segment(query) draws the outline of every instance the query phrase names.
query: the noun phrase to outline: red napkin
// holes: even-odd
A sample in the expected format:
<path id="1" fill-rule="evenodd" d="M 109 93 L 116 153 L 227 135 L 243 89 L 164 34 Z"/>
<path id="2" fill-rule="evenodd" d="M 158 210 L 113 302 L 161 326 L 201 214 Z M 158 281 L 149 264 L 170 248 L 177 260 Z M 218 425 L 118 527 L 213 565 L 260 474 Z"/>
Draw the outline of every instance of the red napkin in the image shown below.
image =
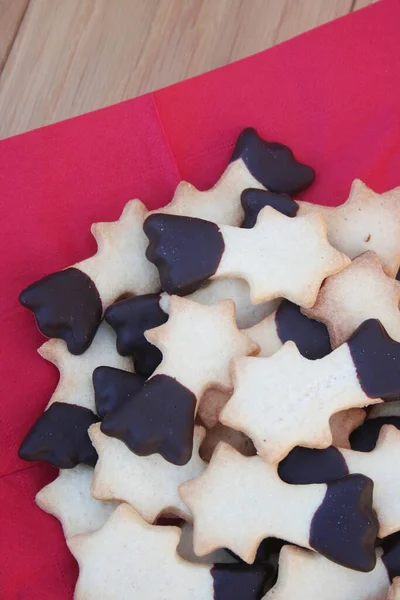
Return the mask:
<path id="1" fill-rule="evenodd" d="M 17 458 L 17 446 L 44 408 L 57 382 L 57 370 L 37 356 L 36 348 L 44 341 L 35 326 L 32 314 L 18 306 L 17 295 L 28 284 L 46 274 L 62 268 L 93 253 L 96 246 L 88 230 L 93 221 L 117 219 L 126 201 L 139 196 L 151 209 L 168 203 L 179 180 L 184 178 L 204 189 L 214 183 L 225 167 L 237 135 L 245 126 L 255 126 L 263 137 L 290 145 L 300 160 L 315 167 L 318 181 L 303 196 L 309 200 L 334 205 L 346 200 L 352 179 L 358 177 L 379 192 L 400 184 L 400 0 L 386 0 L 267 51 L 205 75 L 125 103 L 0 142 L 1 280 L 0 314 L 2 319 L 0 441 L 0 600 L 71 600 L 78 567 L 65 546 L 60 524 L 37 508 L 33 500 L 37 491 L 57 475 L 48 465 L 25 463 Z"/>

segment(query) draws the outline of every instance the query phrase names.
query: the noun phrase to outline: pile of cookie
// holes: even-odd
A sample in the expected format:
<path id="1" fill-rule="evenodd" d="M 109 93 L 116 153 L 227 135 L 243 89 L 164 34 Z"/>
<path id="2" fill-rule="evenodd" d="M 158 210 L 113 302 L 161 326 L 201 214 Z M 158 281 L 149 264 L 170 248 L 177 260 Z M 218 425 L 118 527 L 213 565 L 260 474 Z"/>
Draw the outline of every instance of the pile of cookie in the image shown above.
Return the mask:
<path id="1" fill-rule="evenodd" d="M 60 520 L 68 546 L 80 566 L 75 600 L 294 600 L 380 600 L 400 598 L 400 334 L 400 283 L 396 278 L 400 264 L 400 188 L 378 195 L 356 179 L 347 201 L 334 209 L 293 199 L 314 182 L 314 169 L 297 161 L 289 147 L 265 141 L 250 127 L 239 136 L 229 165 L 214 188 L 203 192 L 181 181 L 170 204 L 150 213 L 139 200 L 128 201 L 118 222 L 94 224 L 91 228 L 99 249 L 94 256 L 35 282 L 20 293 L 21 304 L 33 311 L 40 331 L 49 338 L 38 352 L 60 370 L 60 380 L 46 408 L 22 442 L 18 455 L 27 461 L 47 460 L 60 470 L 59 476 L 36 495 L 37 505 Z"/>

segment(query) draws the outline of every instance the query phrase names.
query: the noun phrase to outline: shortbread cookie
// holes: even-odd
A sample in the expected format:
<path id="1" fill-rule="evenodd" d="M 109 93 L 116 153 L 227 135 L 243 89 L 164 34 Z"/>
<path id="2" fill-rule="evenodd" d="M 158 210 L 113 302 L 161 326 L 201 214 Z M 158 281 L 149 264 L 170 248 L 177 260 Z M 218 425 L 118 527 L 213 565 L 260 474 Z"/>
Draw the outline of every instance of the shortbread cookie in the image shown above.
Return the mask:
<path id="1" fill-rule="evenodd" d="M 299 206 L 289 195 L 283 194 L 279 194 L 265 190 L 255 189 L 245 189 L 241 195 L 241 202 L 245 215 L 244 219 L 241 225 L 242 228 L 252 228 L 256 224 L 259 212 L 266 206 L 270 206 L 276 210 L 289 217 L 295 217 L 297 213 Z"/>
<path id="2" fill-rule="evenodd" d="M 241 192 L 248 187 L 264 189 L 262 183 L 258 182 L 248 170 L 243 161 L 239 158 L 228 165 L 226 169 L 218 181 L 210 190 L 200 191 L 193 185 L 185 181 L 181 181 L 176 188 L 172 201 L 168 204 L 151 212 L 151 214 L 158 213 L 192 217 L 204 219 L 217 223 L 240 226 L 244 218 L 244 212 L 240 200 Z"/>
<path id="3" fill-rule="evenodd" d="M 104 435 L 100 429 L 100 424 L 95 424 L 89 430 L 89 435 L 99 457 L 95 470 L 92 487 L 92 493 L 95 498 L 105 501 L 118 500 L 128 503 L 136 509 L 144 519 L 150 523 L 154 523 L 161 514 L 168 513 L 187 519 L 191 519 L 191 513 L 179 497 L 178 488 L 180 484 L 201 474 L 206 465 L 199 457 L 199 448 L 206 431 L 200 427 L 195 427 L 192 457 L 186 465 L 182 466 L 173 465 L 164 460 L 160 455 L 144 456 L 139 456 L 130 451 L 124 443 L 117 439 Z"/>
<path id="4" fill-rule="evenodd" d="M 90 426 L 98 421 L 98 417 L 87 408 L 71 404 L 55 402 L 42 414 L 32 427 L 24 439 L 19 449 L 18 454 L 21 459 L 29 461 L 36 461 L 43 460 L 49 462 L 59 469 L 70 469 L 81 463 L 94 466 L 97 460 L 97 454 L 90 441 L 87 430 Z"/>
<path id="5" fill-rule="evenodd" d="M 360 408 L 353 408 L 351 409 L 341 411 L 332 415 L 329 422 L 332 435 L 332 445 L 341 448 L 346 448 L 350 449 L 351 447 L 349 438 L 353 431 L 357 429 L 365 420 L 366 416 L 366 411 Z"/>
<path id="6" fill-rule="evenodd" d="M 358 572 L 336 564 L 328 560 L 319 554 L 290 545 L 286 545 L 282 548 L 279 559 L 279 568 L 277 584 L 262 598 L 265 600 L 385 600 L 390 584 L 389 577 L 383 561 L 378 554 L 375 568 L 367 573 Z"/>
<path id="7" fill-rule="evenodd" d="M 145 339 L 144 331 L 160 326 L 168 320 L 170 295 L 165 294 L 150 294 L 130 298 L 119 301 L 108 308 L 105 314 L 105 319 L 114 329 L 117 335 L 117 345 L 118 351 L 121 355 L 134 357 L 136 371 L 144 376 L 149 377 L 161 362 L 162 356 L 160 350 Z M 234 301 L 236 309 L 236 321 L 239 329 L 249 327 L 264 318 L 275 310 L 278 304 L 277 300 L 255 305 L 251 303 L 248 284 L 243 279 L 226 279 L 211 281 L 186 298 L 207 305 L 211 305 L 225 299 L 230 299 Z"/>
<path id="8" fill-rule="evenodd" d="M 214 187 L 206 191 L 199 191 L 192 185 L 186 182 L 182 182 L 178 185 L 173 200 L 166 206 L 152 212 L 174 215 L 181 215 L 209 220 L 219 224 L 238 226 L 242 223 L 244 216 L 241 200 L 241 193 L 248 188 L 268 188 L 271 192 L 294 194 L 308 187 L 314 180 L 315 174 L 312 168 L 298 162 L 290 149 L 282 144 L 264 141 L 257 133 L 255 129 L 247 128 L 239 136 L 228 167 Z"/>
<path id="9" fill-rule="evenodd" d="M 391 578 L 393 582 L 391 590 L 395 590 L 397 577 L 400 573 L 400 538 L 398 533 L 384 540 L 381 548 L 377 550 L 376 566 L 373 571 L 366 573 L 361 573 L 336 565 L 315 553 L 292 546 L 286 546 L 282 549 L 279 559 L 279 576 L 276 584 L 262 600 L 291 600 L 295 599 L 303 600 L 386 600 Z"/>
<path id="10" fill-rule="evenodd" d="M 322 216 L 317 214 L 293 219 L 283 215 L 267 205 L 259 214 L 255 227 L 251 229 L 217 225 L 209 221 L 179 216 L 158 214 L 149 216 L 144 223 L 144 230 L 150 242 L 146 252 L 147 258 L 157 266 L 163 288 L 170 294 L 185 295 L 194 291 L 210 278 L 244 278 L 249 284 L 251 301 L 256 305 L 282 296 L 303 307 L 310 307 L 314 304 L 323 279 L 338 272 L 350 263 L 350 259 L 336 250 L 327 242 L 326 225 Z"/>
<path id="11" fill-rule="evenodd" d="M 230 365 L 232 358 L 258 353 L 258 347 L 247 335 L 238 330 L 235 320 L 234 302 L 228 300 L 209 306 L 204 306 L 185 298 L 173 297 L 170 301 L 170 318 L 165 324 L 146 332 L 146 339 L 159 348 L 163 356 L 162 362 L 140 391 L 103 419 L 101 428 L 104 433 L 122 440 L 135 453 L 144 456 L 158 452 L 167 460 L 177 465 L 187 464 L 192 452 L 193 424 L 197 406 L 205 390 L 209 387 L 216 386 L 228 391 L 232 389 Z"/>
<path id="12" fill-rule="evenodd" d="M 99 501 L 92 497 L 90 489 L 93 477 L 93 469 L 84 465 L 79 465 L 72 469 L 61 470 L 57 478 L 38 492 L 35 499 L 36 503 L 41 509 L 57 518 L 61 523 L 63 530 L 66 539 L 78 534 L 90 533 L 101 528 L 118 504 L 114 502 L 105 502 Z"/>
<path id="13" fill-rule="evenodd" d="M 325 448 L 331 445 L 332 437 L 329 420 L 333 414 L 345 409 L 370 405 L 400 395 L 400 372 L 397 366 L 400 360 L 400 344 L 391 339 L 378 321 L 370 320 L 364 322 L 347 342 L 322 359 L 310 361 L 301 356 L 293 342 L 288 342 L 273 356 L 266 358 L 241 358 L 233 360 L 233 371 L 235 379 L 234 393 L 218 417 L 223 424 L 246 433 L 252 440 L 259 454 L 267 460 L 277 463 L 296 445 L 314 448 Z"/>
<path id="14" fill-rule="evenodd" d="M 382 194 L 375 193 L 361 181 L 356 179 L 352 184 L 348 200 L 342 205 L 335 207 L 322 206 L 300 201 L 298 215 L 301 216 L 312 213 L 322 213 L 327 222 L 329 242 L 352 259 L 368 250 L 372 250 L 377 254 L 388 276 L 395 277 L 400 267 L 400 186 Z"/>
<path id="15" fill-rule="evenodd" d="M 102 420 L 105 415 L 114 410 L 134 394 L 141 389 L 146 379 L 137 374 L 111 367 L 103 366 L 95 368 L 92 376 L 95 399 L 96 412 Z"/>
<path id="16" fill-rule="evenodd" d="M 358 452 L 350 449 L 339 449 L 332 446 L 322 450 L 297 447 L 280 463 L 278 472 L 281 478 L 288 483 L 295 484 L 306 484 L 328 482 L 352 473 L 362 473 L 374 481 L 373 505 L 379 521 L 379 537 L 383 538 L 395 532 L 400 530 L 400 503 L 393 500 L 400 496 L 400 475 L 397 462 L 400 458 L 400 431 L 392 426 L 386 425 L 381 429 L 375 449 L 370 452 Z"/>
<path id="17" fill-rule="evenodd" d="M 222 441 L 216 450 L 208 467 L 200 477 L 184 484 L 180 488 L 181 497 L 191 510 L 194 517 L 194 551 L 201 556 L 221 547 L 229 548 L 248 563 L 253 563 L 260 542 L 266 537 L 277 537 L 307 548 L 312 548 L 335 562 L 362 571 L 371 571 L 375 565 L 374 545 L 379 523 L 372 508 L 372 497 L 373 481 L 361 475 L 351 475 L 329 484 L 291 486 L 280 479 L 275 467 L 258 456 L 245 457 Z"/>
<path id="18" fill-rule="evenodd" d="M 268 301 L 260 304 L 252 304 L 250 297 L 250 292 L 249 285 L 242 279 L 221 279 L 210 281 L 187 297 L 192 300 L 207 305 L 214 304 L 222 300 L 229 299 L 235 303 L 236 313 L 236 321 L 239 329 L 249 328 L 273 312 L 278 306 L 279 300 Z M 169 297 L 166 293 L 162 294 L 160 303 L 162 308 L 168 312 Z"/>
<path id="19" fill-rule="evenodd" d="M 388 600 L 400 600 L 400 576 L 394 579 L 389 591 Z"/>
<path id="20" fill-rule="evenodd" d="M 145 294 L 157 291 L 160 287 L 156 268 L 145 258 L 146 240 L 142 227 L 148 212 L 145 206 L 138 199 L 127 203 L 119 220 L 114 222 L 93 224 L 91 230 L 98 246 L 97 254 L 66 269 L 47 276 L 27 287 L 20 295 L 20 303 L 34 312 L 39 329 L 47 337 L 62 338 L 66 343 L 70 352 L 74 354 L 82 354 L 90 345 L 100 323 L 103 311 L 123 294 Z"/>
<path id="21" fill-rule="evenodd" d="M 367 419 L 363 424 L 353 431 L 349 438 L 350 444 L 352 449 L 362 452 L 371 452 L 375 448 L 382 426 L 390 425 L 400 430 L 400 416 L 383 416 L 372 419 Z"/>
<path id="22" fill-rule="evenodd" d="M 207 388 L 215 386 L 227 391 L 232 390 L 233 385 L 230 370 L 230 362 L 234 357 L 258 354 L 259 346 L 237 327 L 235 320 L 235 304 L 230 300 L 225 300 L 209 306 L 200 304 L 184 298 L 172 297 L 169 304 L 170 315 L 167 323 L 146 332 L 146 338 L 160 349 L 163 355 L 163 360 L 153 375 L 166 374 L 175 378 L 194 393 L 198 402 Z M 185 368 L 181 369 L 183 357 L 185 362 Z"/>
<path id="23" fill-rule="evenodd" d="M 92 382 L 92 375 L 95 368 L 101 365 L 117 368 L 126 371 L 133 372 L 133 364 L 131 358 L 119 356 L 115 346 L 116 340 L 115 333 L 107 323 L 102 323 L 98 330 L 89 349 L 81 356 L 72 355 L 68 350 L 65 342 L 60 339 L 51 339 L 43 344 L 38 351 L 41 356 L 56 366 L 60 373 L 60 380 L 46 408 L 56 402 L 60 402 L 82 406 L 96 412 L 94 393 Z"/>
<path id="24" fill-rule="evenodd" d="M 286 341 L 294 341 L 300 353 L 308 359 L 313 359 L 322 358 L 332 351 L 328 331 L 324 325 L 315 320 L 309 318 L 302 314 L 300 307 L 286 300 L 283 299 L 276 311 L 245 331 L 261 348 L 259 356 L 272 356 Z"/>
<path id="25" fill-rule="evenodd" d="M 68 545 L 79 565 L 79 575 L 74 596 L 75 600 L 189 600 L 222 600 L 233 597 L 237 593 L 242 600 L 257 600 L 262 592 L 266 571 L 258 565 L 242 569 L 242 565 L 217 565 L 213 566 L 187 562 L 180 558 L 176 550 L 181 532 L 178 527 L 148 525 L 128 504 L 121 504 L 112 514 L 104 526 L 99 530 L 90 534 L 74 536 L 68 540 Z M 157 576 L 154 576 L 154 565 L 157 565 Z"/>
<path id="26" fill-rule="evenodd" d="M 396 341 L 400 342 L 400 282 L 386 275 L 376 254 L 369 250 L 358 257 L 346 268 L 326 280 L 320 290 L 313 308 L 303 309 L 304 314 L 325 324 L 329 332 L 331 344 L 334 349 L 345 342 L 363 321 L 372 318 L 380 320 L 388 333 Z"/>

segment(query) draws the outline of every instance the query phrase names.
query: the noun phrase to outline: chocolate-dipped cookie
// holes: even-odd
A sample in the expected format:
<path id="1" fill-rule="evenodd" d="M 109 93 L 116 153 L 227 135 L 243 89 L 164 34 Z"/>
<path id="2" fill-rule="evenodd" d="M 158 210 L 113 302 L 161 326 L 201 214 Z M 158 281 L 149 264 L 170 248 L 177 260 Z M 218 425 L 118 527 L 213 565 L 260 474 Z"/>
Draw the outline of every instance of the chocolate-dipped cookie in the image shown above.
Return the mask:
<path id="1" fill-rule="evenodd" d="M 347 342 L 323 358 L 312 361 L 303 357 L 293 342 L 289 341 L 273 356 L 259 358 L 245 357 L 233 360 L 232 365 L 235 381 L 234 393 L 221 412 L 220 421 L 225 425 L 246 433 L 252 440 L 259 454 L 267 460 L 277 463 L 284 458 L 293 447 L 300 445 L 316 448 L 326 448 L 332 444 L 332 433 L 330 427 L 330 419 L 333 414 L 346 409 L 371 405 L 400 395 L 400 372 L 397 366 L 400 360 L 400 344 L 391 339 L 378 321 L 370 320 L 364 322 Z"/>
<path id="2" fill-rule="evenodd" d="M 160 287 L 156 269 L 145 258 L 146 239 L 142 226 L 148 211 L 138 199 L 127 203 L 119 220 L 107 223 L 96 223 L 92 225 L 91 231 L 96 240 L 98 247 L 97 253 L 88 259 L 79 262 L 64 270 L 51 274 L 28 286 L 20 295 L 20 303 L 34 312 L 39 329 L 45 336 L 62 338 L 67 343 L 69 351 L 74 354 L 82 354 L 89 347 L 100 324 L 103 312 L 108 306 L 125 294 L 139 295 L 157 291 Z"/>
<path id="3" fill-rule="evenodd" d="M 384 538 L 400 529 L 400 506 L 393 500 L 400 494 L 400 477 L 398 473 L 398 462 L 400 458 L 400 431 L 391 425 L 385 425 L 380 432 L 376 447 L 370 452 L 360 452 L 349 449 L 330 447 L 323 449 L 312 449 L 301 447 L 294 448 L 285 459 L 280 463 L 278 472 L 281 478 L 285 481 L 292 484 L 306 484 L 327 482 L 337 480 L 351 473 L 362 473 L 374 481 L 374 507 L 379 520 L 379 537 Z"/>
<path id="4" fill-rule="evenodd" d="M 333 561 L 353 569 L 366 572 L 375 567 L 375 543 L 378 527 L 378 521 L 372 507 L 373 481 L 362 475 L 349 475 L 335 482 L 310 486 L 293 486 L 283 482 L 280 478 L 275 467 L 258 456 L 244 457 L 228 445 L 220 443 L 209 466 L 202 475 L 182 485 L 180 489 L 181 497 L 194 514 L 194 549 L 199 556 L 221 546 L 228 548 L 249 564 L 255 559 L 260 540 L 267 537 L 277 537 L 307 548 L 311 548 Z M 221 497 L 230 501 L 222 502 Z"/>
<path id="5" fill-rule="evenodd" d="M 24 460 L 31 461 L 44 460 L 61 469 L 70 469 L 82 462 L 93 467 L 97 460 L 97 454 L 90 441 L 87 431 L 90 426 L 98 421 L 98 417 L 89 409 L 75 405 L 56 402 L 49 407 L 35 423 L 24 439 L 19 449 L 19 457 Z"/>
<path id="6" fill-rule="evenodd" d="M 303 307 L 310 307 L 314 304 L 323 279 L 338 272 L 350 263 L 350 259 L 333 248 L 327 240 L 325 222 L 320 214 L 291 219 L 267 205 L 259 214 L 256 225 L 250 229 L 237 228 L 223 225 L 219 227 L 214 223 L 205 220 L 166 214 L 152 214 L 144 221 L 144 231 L 150 241 L 145 256 L 158 267 L 162 287 L 170 294 L 184 295 L 193 291 L 211 278 L 241 277 L 249 283 L 252 303 L 257 304 L 282 296 Z"/>

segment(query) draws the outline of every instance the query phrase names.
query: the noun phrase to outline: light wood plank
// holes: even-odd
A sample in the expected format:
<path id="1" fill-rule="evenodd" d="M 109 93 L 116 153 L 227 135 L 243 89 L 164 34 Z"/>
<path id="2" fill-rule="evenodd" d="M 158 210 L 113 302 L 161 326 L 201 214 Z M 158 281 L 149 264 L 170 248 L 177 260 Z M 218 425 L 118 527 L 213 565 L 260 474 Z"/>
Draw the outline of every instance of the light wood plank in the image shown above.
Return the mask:
<path id="1" fill-rule="evenodd" d="M 29 0 L 0 0 L 0 74 L 6 59 L 10 48 L 29 2 Z"/>
<path id="2" fill-rule="evenodd" d="M 351 8 L 353 0 L 234 0 L 32 0 L 0 79 L 0 138 L 79 114 L 130 98 L 225 64 L 266 48 L 305 30 L 347 13 Z"/>
<path id="3" fill-rule="evenodd" d="M 375 3 L 380 0 L 355 0 L 354 6 L 353 7 L 353 11 L 360 9 Z"/>

